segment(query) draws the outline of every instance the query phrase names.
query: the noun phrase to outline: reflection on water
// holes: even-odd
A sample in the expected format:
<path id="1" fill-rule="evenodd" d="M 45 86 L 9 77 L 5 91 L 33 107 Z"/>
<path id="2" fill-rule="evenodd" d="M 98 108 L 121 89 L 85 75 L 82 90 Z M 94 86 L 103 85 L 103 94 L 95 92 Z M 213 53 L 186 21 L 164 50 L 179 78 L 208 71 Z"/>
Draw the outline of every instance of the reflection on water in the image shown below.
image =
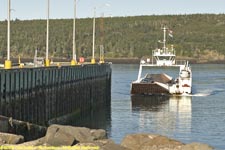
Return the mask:
<path id="1" fill-rule="evenodd" d="M 110 113 L 110 109 L 106 109 L 102 107 L 97 110 L 91 111 L 88 113 L 86 113 L 82 115 L 73 122 L 75 126 L 76 125 L 83 126 L 91 128 L 94 128 L 107 129 L 107 126 L 110 125 L 111 119 L 110 120 L 111 115 Z"/>
<path id="2" fill-rule="evenodd" d="M 69 114 L 66 115 L 61 117 L 55 118 L 49 121 L 49 125 L 53 124 L 70 125 L 80 127 L 86 127 L 92 129 L 102 129 L 106 130 L 108 138 L 109 137 L 111 136 L 111 109 L 110 105 L 103 104 L 99 104 L 97 107 L 90 109 L 86 109 L 86 111 L 84 112 L 77 113 L 77 112 Z"/>
<path id="3" fill-rule="evenodd" d="M 168 96 L 162 95 L 153 95 L 149 96 L 139 95 L 138 96 L 134 95 L 136 96 L 131 96 L 132 104 L 132 110 L 140 110 L 153 111 L 157 111 L 166 104 L 169 98 Z"/>
<path id="4" fill-rule="evenodd" d="M 98 106 L 98 108 L 87 112 L 82 114 L 77 118 L 73 120 L 74 121 L 69 124 L 76 126 L 87 127 L 93 129 L 102 129 L 106 130 L 108 136 L 110 137 L 111 133 L 111 111 L 110 106 Z"/>
<path id="5" fill-rule="evenodd" d="M 187 132 L 185 133 L 191 133 L 192 117 L 192 113 L 191 98 L 193 97 L 188 96 L 186 97 L 170 97 L 169 102 L 169 107 L 171 112 L 175 112 L 173 113 L 176 114 L 177 119 L 176 126 L 180 126 L 177 129 L 177 131 L 181 133 Z"/>
<path id="6" fill-rule="evenodd" d="M 182 97 L 158 95 L 156 96 L 133 96 L 131 97 L 132 103 L 132 112 L 134 113 L 138 113 L 139 115 L 139 130 L 146 129 L 150 124 L 156 132 L 159 133 L 168 135 L 179 132 L 183 134 L 186 133 L 190 133 L 191 131 L 192 110 L 191 101 L 192 97 Z"/>

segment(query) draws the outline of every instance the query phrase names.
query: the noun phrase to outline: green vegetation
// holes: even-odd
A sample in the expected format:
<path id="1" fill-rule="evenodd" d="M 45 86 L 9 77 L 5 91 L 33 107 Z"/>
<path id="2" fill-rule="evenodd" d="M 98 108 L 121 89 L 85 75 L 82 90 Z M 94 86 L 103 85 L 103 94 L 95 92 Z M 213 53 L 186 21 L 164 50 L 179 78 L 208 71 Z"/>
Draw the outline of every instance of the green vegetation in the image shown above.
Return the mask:
<path id="1" fill-rule="evenodd" d="M 104 41 L 105 52 L 106 52 L 105 56 L 110 58 L 127 57 L 134 58 L 141 57 L 145 55 L 151 55 L 151 50 L 163 46 L 156 42 L 163 38 L 161 28 L 164 24 L 172 30 L 174 37 L 172 38 L 168 38 L 168 44 L 173 44 L 176 50 L 178 56 L 186 56 L 194 58 L 199 58 L 199 53 L 202 52 L 208 55 L 213 55 L 210 57 L 219 56 L 225 56 L 225 15 L 221 14 L 217 15 L 213 14 L 194 14 L 192 15 L 174 15 L 152 16 L 122 17 L 104 18 L 104 27 L 100 31 L 101 22 L 101 18 L 97 18 L 96 23 L 96 56 L 99 56 L 99 45 Z M 24 57 L 33 57 L 36 49 L 38 49 L 38 56 L 45 56 L 45 48 L 46 20 L 39 20 L 21 21 L 17 19 L 11 22 L 11 51 L 12 57 L 16 57 L 20 55 Z M 73 19 L 61 19 L 59 20 L 50 20 L 50 47 L 49 52 L 51 57 L 63 57 L 67 58 L 72 56 L 72 35 Z M 76 44 L 78 56 L 90 57 L 92 50 L 92 18 L 88 18 L 84 19 L 77 19 L 76 30 Z M 3 20 L 0 24 L 0 57 L 6 57 L 7 37 L 7 22 Z"/>

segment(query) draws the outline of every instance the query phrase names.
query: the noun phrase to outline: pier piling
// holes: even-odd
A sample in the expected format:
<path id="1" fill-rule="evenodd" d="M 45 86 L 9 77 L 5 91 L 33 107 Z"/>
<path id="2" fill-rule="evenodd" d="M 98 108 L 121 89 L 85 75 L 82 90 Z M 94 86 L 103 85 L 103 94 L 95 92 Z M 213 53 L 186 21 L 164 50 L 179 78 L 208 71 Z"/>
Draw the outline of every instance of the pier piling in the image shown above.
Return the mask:
<path id="1" fill-rule="evenodd" d="M 92 64 L 71 66 L 51 67 L 27 68 L 8 69 L 8 70 L 4 69 L 0 70 L 0 115 L 2 115 L 16 119 L 25 121 L 41 125 L 48 125 L 48 121 L 60 117 L 65 116 L 70 114 L 79 115 L 83 112 L 98 108 L 98 106 L 110 107 L 111 95 L 111 69 L 110 64 L 104 63 L 106 64 Z"/>

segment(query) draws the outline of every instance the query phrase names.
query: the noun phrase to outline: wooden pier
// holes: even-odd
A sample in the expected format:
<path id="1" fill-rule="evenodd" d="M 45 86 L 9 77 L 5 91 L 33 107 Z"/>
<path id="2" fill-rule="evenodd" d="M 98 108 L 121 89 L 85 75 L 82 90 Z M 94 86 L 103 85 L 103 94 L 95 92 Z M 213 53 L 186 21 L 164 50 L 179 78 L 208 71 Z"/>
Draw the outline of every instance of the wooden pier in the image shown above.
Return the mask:
<path id="1" fill-rule="evenodd" d="M 111 66 L 107 63 L 102 64 L 89 64 L 72 66 L 52 67 L 25 68 L 9 69 L 10 70 L 4 69 L 0 70 L 0 115 L 2 115 L 16 119 L 25 121 L 41 125 L 48 125 L 50 120 L 53 121 L 65 116 L 75 116 L 94 109 L 97 109 L 101 106 L 110 108 L 111 98 Z"/>

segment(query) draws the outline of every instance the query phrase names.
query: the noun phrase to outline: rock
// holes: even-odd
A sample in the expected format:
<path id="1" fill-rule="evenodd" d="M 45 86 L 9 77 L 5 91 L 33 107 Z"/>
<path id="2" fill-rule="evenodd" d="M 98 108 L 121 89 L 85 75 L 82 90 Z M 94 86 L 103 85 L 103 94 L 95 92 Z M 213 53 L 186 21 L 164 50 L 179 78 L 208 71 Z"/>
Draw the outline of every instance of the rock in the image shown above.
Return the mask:
<path id="1" fill-rule="evenodd" d="M 102 150 L 100 148 L 96 148 L 100 146 L 96 143 L 92 142 L 86 142 L 84 143 L 79 143 L 73 146 L 74 149 L 81 149 L 81 150 L 86 148 L 89 147 L 90 147 L 90 149 L 95 149 Z M 93 148 L 91 148 L 91 147 L 92 147 Z"/>
<path id="2" fill-rule="evenodd" d="M 206 144 L 198 143 L 189 143 L 191 144 L 187 144 L 181 147 L 183 148 L 180 149 L 185 150 L 210 150 L 214 149 L 214 148 Z"/>
<path id="3" fill-rule="evenodd" d="M 80 142 L 91 142 L 95 140 L 102 139 L 106 137 L 106 132 L 103 130 L 91 130 L 87 128 L 83 127 L 64 126 L 60 125 L 51 125 L 47 130 L 47 132 L 45 138 L 45 143 L 49 144 L 53 146 L 61 146 L 65 145 L 70 146 L 76 144 Z"/>
<path id="4" fill-rule="evenodd" d="M 90 131 L 92 136 L 94 137 L 94 141 L 95 140 L 105 139 L 106 137 L 106 131 L 102 129 L 97 129 L 99 130 L 94 129 Z"/>
<path id="5" fill-rule="evenodd" d="M 45 137 L 41 138 L 40 138 L 36 140 L 22 143 L 23 144 L 18 144 L 18 146 L 38 146 L 46 144 L 45 143 Z"/>
<path id="6" fill-rule="evenodd" d="M 169 138 L 165 136 L 158 135 L 152 134 L 132 134 L 128 135 L 122 140 L 121 145 L 116 144 L 115 142 L 109 139 L 105 139 L 106 137 L 106 131 L 101 129 L 90 129 L 83 127 L 79 127 L 56 125 L 51 125 L 47 130 L 46 136 L 36 140 L 23 143 L 24 137 L 20 135 L 16 135 L 5 133 L 0 133 L 0 146 L 7 146 L 9 147 L 16 146 L 11 149 L 17 149 L 16 145 L 17 146 L 24 147 L 28 146 L 32 146 L 35 150 L 39 149 L 43 149 L 45 147 L 37 147 L 40 146 L 55 146 L 54 149 L 59 150 L 63 148 L 60 146 L 71 146 L 71 149 L 86 149 L 113 150 L 211 150 L 214 148 L 206 144 L 196 143 L 184 144 L 178 141 Z"/>
<path id="7" fill-rule="evenodd" d="M 7 143 L 5 142 L 7 141 L 2 140 L 2 138 L 0 138 L 0 146 Z"/>
<path id="8" fill-rule="evenodd" d="M 52 126 L 48 128 L 47 131 L 45 138 L 45 143 L 46 143 L 53 146 L 71 146 L 77 143 L 75 139 L 71 134 L 66 131 L 68 130 L 64 130 L 58 126 Z"/>
<path id="9" fill-rule="evenodd" d="M 1 133 L 0 131 L 0 139 L 6 143 L 7 144 L 19 144 L 23 142 L 24 142 L 24 137 L 20 135 L 9 134 L 7 133 Z"/>
<path id="10" fill-rule="evenodd" d="M 169 138 L 164 136 L 159 135 L 143 134 L 129 134 L 131 135 L 127 135 L 122 141 L 121 145 L 132 150 L 154 150 L 161 149 L 176 150 L 180 149 L 183 144 L 184 146 L 184 144 L 180 142 Z"/>
<path id="11" fill-rule="evenodd" d="M 113 143 L 115 142 L 109 139 L 105 139 L 103 140 L 98 140 L 94 142 L 97 143 L 100 148 L 100 150 L 131 150 L 129 149 L 124 147 L 115 143 Z"/>
<path id="12" fill-rule="evenodd" d="M 85 143 L 77 143 L 79 144 L 75 145 L 77 149 L 78 147 L 82 149 L 82 147 L 88 147 L 86 146 L 95 147 L 99 147 L 99 150 L 131 150 L 120 145 L 114 143 L 112 140 L 108 139 L 103 139 L 105 140 L 99 140 L 91 142 Z"/>
<path id="13" fill-rule="evenodd" d="M 34 124 L 23 121 L 13 119 L 12 117 L 8 117 L 2 116 L 0 114 L 0 132 L 9 133 L 18 135 L 22 135 L 23 136 L 25 140 L 34 140 L 36 139 L 44 136 L 46 132 L 46 127 L 41 126 Z"/>

